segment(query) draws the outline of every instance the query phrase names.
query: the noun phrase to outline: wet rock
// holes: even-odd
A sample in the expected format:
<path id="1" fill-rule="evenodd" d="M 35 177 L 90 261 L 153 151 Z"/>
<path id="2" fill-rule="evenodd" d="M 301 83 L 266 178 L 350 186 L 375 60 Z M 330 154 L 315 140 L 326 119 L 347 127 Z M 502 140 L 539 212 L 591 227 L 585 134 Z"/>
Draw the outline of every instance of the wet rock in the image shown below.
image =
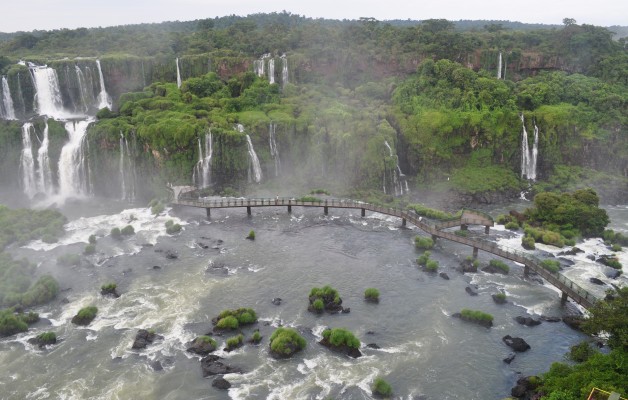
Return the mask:
<path id="1" fill-rule="evenodd" d="M 473 260 L 464 260 L 464 261 L 460 263 L 460 269 L 462 273 L 476 273 L 477 271 L 477 266 L 473 264 Z"/>
<path id="2" fill-rule="evenodd" d="M 203 377 L 218 375 L 222 375 L 230 373 L 242 373 L 241 369 L 227 365 L 223 363 L 221 358 L 215 355 L 209 355 L 201 360 L 201 366 Z"/>
<path id="3" fill-rule="evenodd" d="M 543 321 L 548 322 L 560 322 L 561 320 L 562 319 L 558 317 L 546 316 L 542 316 L 539 318 Z"/>
<path id="4" fill-rule="evenodd" d="M 502 339 L 504 343 L 510 347 L 516 352 L 524 352 L 531 348 L 527 342 L 526 343 L 524 339 L 516 337 L 512 337 L 509 335 L 505 335 Z"/>
<path id="5" fill-rule="evenodd" d="M 469 286 L 468 285 L 465 289 L 465 290 L 469 295 L 473 296 L 477 296 L 478 294 L 474 289 Z"/>
<path id="6" fill-rule="evenodd" d="M 216 345 L 214 341 L 206 340 L 206 337 L 198 337 L 193 341 L 187 344 L 189 346 L 186 350 L 193 353 L 200 355 L 206 355 L 216 350 Z"/>
<path id="7" fill-rule="evenodd" d="M 178 253 L 177 255 L 176 251 L 171 250 L 167 250 L 165 253 L 166 260 L 167 259 L 177 259 L 178 257 Z"/>
<path id="8" fill-rule="evenodd" d="M 347 353 L 348 356 L 354 358 L 358 358 L 362 356 L 362 354 L 359 349 L 353 348 L 349 348 L 348 352 Z"/>
<path id="9" fill-rule="evenodd" d="M 158 372 L 163 370 L 163 367 L 160 361 L 156 360 L 155 360 L 150 363 L 150 367 L 155 371 Z"/>
<path id="10" fill-rule="evenodd" d="M 375 349 L 379 349 L 382 348 L 375 343 L 370 343 L 365 346 L 368 348 Z"/>
<path id="11" fill-rule="evenodd" d="M 339 346 L 335 346 L 324 338 L 318 343 L 328 348 L 333 351 L 346 354 L 350 357 L 354 358 L 358 358 L 362 356 L 362 354 L 359 349 L 353 348 L 345 345 Z"/>
<path id="12" fill-rule="evenodd" d="M 596 261 L 596 259 L 594 255 L 587 255 L 586 258 L 593 261 Z"/>
<path id="13" fill-rule="evenodd" d="M 594 284 L 599 285 L 605 285 L 605 283 L 601 280 L 597 278 L 593 277 L 589 278 L 589 281 Z"/>
<path id="14" fill-rule="evenodd" d="M 507 302 L 506 298 L 498 294 L 492 294 L 491 296 L 493 300 L 496 304 L 503 304 L 507 303 Z"/>
<path id="15" fill-rule="evenodd" d="M 566 258 L 562 257 L 560 257 L 557 259 L 561 262 L 561 266 L 565 267 L 566 266 L 571 266 L 575 265 L 575 262 Z"/>
<path id="16" fill-rule="evenodd" d="M 375 335 L 375 332 L 373 331 L 367 331 L 366 334 L 369 335 Z"/>
<path id="17" fill-rule="evenodd" d="M 516 353 L 510 353 L 507 357 L 503 359 L 503 362 L 507 364 L 509 364 L 515 359 L 516 355 Z"/>
<path id="18" fill-rule="evenodd" d="M 518 398 L 530 399 L 534 396 L 536 387 L 540 381 L 540 378 L 533 376 L 519 378 L 516 386 L 511 389 L 511 396 Z"/>
<path id="19" fill-rule="evenodd" d="M 209 245 L 207 245 L 201 242 L 196 242 L 196 245 L 201 248 L 204 249 L 208 249 L 209 247 Z"/>
<path id="20" fill-rule="evenodd" d="M 506 275 L 509 273 L 508 272 L 504 270 L 493 266 L 489 264 L 481 269 L 484 273 L 485 272 L 493 274 L 501 274 Z"/>
<path id="21" fill-rule="evenodd" d="M 618 278 L 621 274 L 621 271 L 610 267 L 605 267 L 604 269 L 604 273 L 606 277 L 610 279 L 614 279 Z"/>
<path id="22" fill-rule="evenodd" d="M 447 273 L 443 272 L 441 272 L 440 271 L 439 276 L 442 278 L 446 280 L 450 280 L 450 278 Z"/>
<path id="23" fill-rule="evenodd" d="M 160 266 L 156 265 L 151 268 L 154 270 L 160 270 L 161 268 Z"/>
<path id="24" fill-rule="evenodd" d="M 217 379 L 216 377 L 212 383 L 212 387 L 213 387 L 220 390 L 228 390 L 231 386 L 230 382 L 229 382 L 225 379 L 222 377 L 218 377 Z"/>
<path id="25" fill-rule="evenodd" d="M 571 255 L 571 256 L 575 255 L 579 253 L 583 253 L 584 251 L 581 249 L 577 247 L 573 247 L 572 249 L 565 251 L 560 252 L 559 251 L 558 256 Z"/>
<path id="26" fill-rule="evenodd" d="M 273 298 L 271 302 L 273 304 L 277 306 L 281 305 L 282 299 L 277 297 L 278 298 Z"/>
<path id="27" fill-rule="evenodd" d="M 155 332 L 151 330 L 139 329 L 137 333 L 134 341 L 132 345 L 132 349 L 144 349 L 156 339 L 162 337 L 155 334 Z"/>
<path id="28" fill-rule="evenodd" d="M 64 297 L 61 301 L 62 304 L 69 304 L 70 302 L 67 297 Z"/>
<path id="29" fill-rule="evenodd" d="M 571 315 L 572 316 L 566 316 L 562 318 L 563 322 L 571 328 L 578 331 L 582 331 L 581 325 L 583 324 L 584 320 L 583 318 L 579 316 L 575 316 Z"/>
<path id="30" fill-rule="evenodd" d="M 522 316 L 518 316 L 514 318 L 519 324 L 524 325 L 529 327 L 536 326 L 542 323 L 540 322 L 542 321 L 529 317 Z"/>
<path id="31" fill-rule="evenodd" d="M 215 242 L 218 244 L 219 244 L 219 245 L 224 243 L 225 242 L 221 239 L 219 239 Z"/>
<path id="32" fill-rule="evenodd" d="M 342 308 L 341 312 L 344 314 L 350 313 L 351 309 L 347 307 L 348 308 Z"/>

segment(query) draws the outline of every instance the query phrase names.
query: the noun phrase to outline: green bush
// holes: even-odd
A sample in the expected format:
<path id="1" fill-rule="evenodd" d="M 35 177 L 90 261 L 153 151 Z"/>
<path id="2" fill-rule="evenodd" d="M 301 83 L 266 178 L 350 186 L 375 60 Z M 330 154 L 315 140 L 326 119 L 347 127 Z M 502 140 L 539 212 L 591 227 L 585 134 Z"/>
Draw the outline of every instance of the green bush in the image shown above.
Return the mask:
<path id="1" fill-rule="evenodd" d="M 117 284 L 115 283 L 109 283 L 101 285 L 101 289 L 103 291 L 112 291 L 116 290 L 117 286 Z"/>
<path id="2" fill-rule="evenodd" d="M 174 221 L 171 219 L 165 222 L 165 227 L 168 228 L 173 226 L 174 225 Z"/>
<path id="3" fill-rule="evenodd" d="M 436 272 L 438 269 L 439 265 L 438 261 L 434 260 L 428 260 L 425 266 L 426 270 L 429 272 Z"/>
<path id="4" fill-rule="evenodd" d="M 132 225 L 128 225 L 126 226 L 120 230 L 121 235 L 128 236 L 135 234 L 135 231 L 133 226 Z"/>
<path id="5" fill-rule="evenodd" d="M 448 213 L 437 209 L 433 209 L 425 206 L 421 204 L 408 204 L 407 208 L 415 211 L 416 214 L 425 217 L 432 219 L 441 220 L 446 220 L 451 219 L 462 216 L 462 210 L 455 214 Z"/>
<path id="6" fill-rule="evenodd" d="M 320 203 L 324 201 L 323 200 L 319 198 L 312 196 L 304 196 L 296 200 L 304 202 Z"/>
<path id="7" fill-rule="evenodd" d="M 312 304 L 312 306 L 316 312 L 322 312 L 324 309 L 324 305 L 323 300 L 319 298 L 320 299 L 316 299 Z"/>
<path id="8" fill-rule="evenodd" d="M 110 235 L 113 239 L 119 240 L 123 239 L 122 238 L 121 230 L 117 227 L 111 228 Z"/>
<path id="9" fill-rule="evenodd" d="M 459 230 L 454 231 L 454 234 L 457 236 L 464 237 L 468 237 L 469 235 L 469 231 L 465 229 L 466 230 L 461 229 Z"/>
<path id="10" fill-rule="evenodd" d="M 375 288 L 367 288 L 364 293 L 365 300 L 366 299 L 372 301 L 378 301 L 379 299 L 380 291 Z"/>
<path id="11" fill-rule="evenodd" d="M 216 324 L 216 327 L 220 329 L 225 329 L 234 330 L 238 328 L 239 327 L 239 323 L 237 318 L 233 316 L 230 315 L 220 319 Z"/>
<path id="12" fill-rule="evenodd" d="M 433 247 L 434 243 L 432 239 L 430 237 L 416 236 L 415 239 L 415 247 L 421 249 L 430 249 Z"/>
<path id="13" fill-rule="evenodd" d="M 256 236 L 254 231 L 252 230 L 251 230 L 246 238 L 252 240 L 254 240 Z"/>
<path id="14" fill-rule="evenodd" d="M 502 271 L 506 274 L 510 273 L 509 272 L 509 266 L 500 260 L 494 259 L 489 262 L 489 265 L 494 268 Z"/>
<path id="15" fill-rule="evenodd" d="M 226 343 L 227 349 L 232 349 L 236 348 L 242 344 L 245 337 L 241 334 L 238 335 L 230 338 L 226 340 Z"/>
<path id="16" fill-rule="evenodd" d="M 382 378 L 381 377 L 377 377 L 374 382 L 372 388 L 373 395 L 388 397 L 392 395 L 392 388 L 390 384 Z"/>
<path id="17" fill-rule="evenodd" d="M 171 220 L 169 220 L 166 224 L 166 233 L 171 235 L 179 232 L 182 230 L 182 226 L 180 224 L 176 224 Z M 170 224 L 167 223 L 170 222 Z"/>
<path id="18" fill-rule="evenodd" d="M 482 311 L 466 309 L 462 309 L 460 313 L 463 318 L 474 321 L 483 322 L 492 322 L 493 320 L 493 316 L 487 313 L 482 312 Z"/>
<path id="19" fill-rule="evenodd" d="M 23 314 L 15 314 L 12 309 L 6 309 L 4 310 L 0 310 L 0 336 L 7 336 L 22 332 L 28 331 L 28 318 Z"/>
<path id="20" fill-rule="evenodd" d="M 422 266 L 426 266 L 427 262 L 430 260 L 431 252 L 429 251 L 425 251 L 422 255 L 417 258 L 417 263 Z"/>
<path id="21" fill-rule="evenodd" d="M 97 307 L 93 306 L 89 306 L 83 308 L 73 317 L 71 322 L 78 325 L 88 325 L 95 317 L 98 311 Z"/>
<path id="22" fill-rule="evenodd" d="M 575 362 L 581 363 L 589 359 L 593 355 L 597 353 L 597 352 L 588 342 L 584 341 L 580 343 L 571 347 L 570 351 L 567 355 L 567 358 Z"/>
<path id="23" fill-rule="evenodd" d="M 151 212 L 153 215 L 157 215 L 164 211 L 165 210 L 165 206 L 161 202 L 157 202 L 157 203 L 151 206 Z"/>
<path id="24" fill-rule="evenodd" d="M 605 261 L 604 264 L 612 268 L 620 270 L 622 269 L 622 264 L 616 259 L 609 259 Z"/>
<path id="25" fill-rule="evenodd" d="M 80 265 L 81 261 L 80 256 L 77 254 L 64 254 L 58 257 L 57 258 L 57 263 L 64 266 L 76 266 Z"/>
<path id="26" fill-rule="evenodd" d="M 290 356 L 306 347 L 306 341 L 294 328 L 278 327 L 273 333 L 270 338 L 270 345 L 271 351 L 276 355 L 284 357 Z"/>
<path id="27" fill-rule="evenodd" d="M 95 245 L 97 240 L 95 235 L 93 234 L 89 236 L 88 240 L 89 244 L 91 244 Z"/>
<path id="28" fill-rule="evenodd" d="M 322 334 L 325 341 L 336 347 L 346 346 L 352 348 L 358 349 L 361 343 L 360 340 L 355 337 L 351 331 L 341 328 L 326 329 Z"/>
<path id="29" fill-rule="evenodd" d="M 53 332 L 45 332 L 40 334 L 36 337 L 39 342 L 45 344 L 52 344 L 56 343 L 57 338 L 55 333 Z"/>
<path id="30" fill-rule="evenodd" d="M 517 222 L 512 221 L 505 224 L 505 228 L 507 229 L 516 231 L 519 230 L 520 226 Z"/>
<path id="31" fill-rule="evenodd" d="M 504 225 L 512 221 L 512 217 L 510 215 L 506 214 L 502 214 L 498 215 L 495 221 L 496 223 L 500 225 Z"/>
<path id="32" fill-rule="evenodd" d="M 554 273 L 558 273 L 560 270 L 560 265 L 559 261 L 555 260 L 546 259 L 541 262 L 542 267 L 550 272 Z"/>
<path id="33" fill-rule="evenodd" d="M 542 236 L 542 242 L 548 245 L 552 245 L 557 247 L 562 248 L 565 244 L 559 233 L 554 232 L 550 231 L 544 231 L 543 235 Z"/>
<path id="34" fill-rule="evenodd" d="M 241 325 L 249 325 L 255 323 L 257 320 L 257 316 L 254 310 L 250 308 L 239 308 L 234 310 L 223 310 L 216 319 L 216 327 L 220 329 L 231 329 L 229 330 L 237 329 Z"/>
<path id="35" fill-rule="evenodd" d="M 614 252 L 618 252 L 622 250 L 622 246 L 619 244 L 613 244 L 611 248 L 612 251 Z"/>
<path id="36" fill-rule="evenodd" d="M 96 247 L 95 245 L 90 243 L 91 244 L 86 245 L 83 252 L 85 255 L 89 255 L 97 253 L 96 252 Z"/>
<path id="37" fill-rule="evenodd" d="M 529 250 L 534 250 L 535 248 L 535 240 L 533 236 L 529 236 L 527 235 L 522 237 L 522 247 Z"/>
<path id="38" fill-rule="evenodd" d="M 256 344 L 260 342 L 262 338 L 262 337 L 259 331 L 257 329 L 253 334 L 251 338 L 251 342 L 256 343 Z"/>
<path id="39" fill-rule="evenodd" d="M 506 300 L 506 294 L 502 292 L 500 292 L 495 294 L 494 293 L 493 297 L 499 300 Z"/>

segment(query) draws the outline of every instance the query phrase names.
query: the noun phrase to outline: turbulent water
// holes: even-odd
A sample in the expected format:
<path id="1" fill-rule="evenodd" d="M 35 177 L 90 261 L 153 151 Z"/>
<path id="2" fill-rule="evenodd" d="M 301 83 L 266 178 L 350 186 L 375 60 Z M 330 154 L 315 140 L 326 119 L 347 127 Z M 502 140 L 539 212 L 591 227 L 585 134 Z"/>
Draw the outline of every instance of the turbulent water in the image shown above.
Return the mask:
<path id="1" fill-rule="evenodd" d="M 33 242 L 12 252 L 38 263 L 40 272 L 53 272 L 64 289 L 55 303 L 36 309 L 47 319 L 23 334 L 0 340 L 0 384 L 5 399 L 127 399 L 132 398 L 177 399 L 321 399 L 325 398 L 362 399 L 371 397 L 369 386 L 376 376 L 384 376 L 392 385 L 396 398 L 455 399 L 492 399 L 504 397 L 519 375 L 543 372 L 584 336 L 561 323 L 546 323 L 530 329 L 519 325 L 512 319 L 529 311 L 558 317 L 563 314 L 558 295 L 552 287 L 522 278 L 522 267 L 512 264 L 509 276 L 482 274 L 461 275 L 456 269 L 461 259 L 472 253 L 470 248 L 440 241 L 431 254 L 452 279 L 448 281 L 417 269 L 413 239 L 418 231 L 398 227 L 401 221 L 376 214 L 361 218 L 358 211 L 331 210 L 328 217 L 320 210 L 294 207 L 292 215 L 284 208 L 255 209 L 251 217 L 242 209 L 214 210 L 209 221 L 202 209 L 169 210 L 155 218 L 147 208 L 122 209 L 125 205 L 77 203 L 65 207 L 70 216 L 66 235 L 56 244 Z M 224 308 L 253 307 L 261 319 L 256 326 L 264 337 L 261 346 L 248 345 L 232 353 L 217 352 L 227 363 L 244 369 L 246 373 L 225 375 L 233 386 L 227 393 L 211 388 L 211 379 L 202 379 L 199 358 L 185 352 L 187 342 L 211 330 L 211 319 Z M 364 356 L 356 360 L 333 353 L 317 343 L 325 326 L 349 328 L 364 344 L 375 343 L 382 349 L 362 349 Z M 306 349 L 289 360 L 274 360 L 268 354 L 268 338 L 278 324 L 296 327 L 308 341 Z M 315 316 L 306 310 L 309 289 L 331 283 L 339 291 L 351 314 Z M 97 254 L 87 257 L 80 267 L 59 267 L 54 260 L 62 253 L 81 253 L 90 234 L 97 234 Z M 449 316 L 463 308 L 479 309 L 495 315 L 495 326 L 490 329 L 470 325 Z M 523 337 L 533 348 L 507 365 L 501 360 L 511 352 L 500 340 L 506 334 Z M 130 349 L 138 328 L 152 328 L 165 337 L 141 352 Z M 98 317 L 87 327 L 76 327 L 69 322 L 73 315 L 87 304 L 99 307 Z M 49 329 L 57 333 L 61 341 L 47 350 L 38 350 L 26 340 Z M 615 229 L 628 231 L 628 206 L 609 209 Z M 110 229 L 131 223 L 137 234 L 120 242 L 108 237 Z M 120 299 L 102 298 L 98 292 L 101 284 L 117 281 Z M 364 303 L 362 294 L 367 287 L 377 287 L 381 293 L 380 304 Z M 185 227 L 179 235 L 167 236 L 164 223 L 171 218 Z M 505 289 L 512 301 L 503 306 L 495 305 L 489 295 Z M 468 297 L 464 287 L 477 283 L 480 296 Z M 492 230 L 491 238 L 508 241 L 509 232 Z M 256 233 L 255 242 L 244 238 L 252 228 Z M 177 252 L 178 259 L 166 259 L 167 250 Z M 573 267 L 573 279 L 587 274 Z M 275 296 L 284 299 L 279 307 L 270 302 Z M 216 337 L 221 348 L 227 337 Z M 488 263 L 488 255 L 480 253 L 481 260 Z M 250 336 L 253 329 L 244 329 L 245 336 Z"/>

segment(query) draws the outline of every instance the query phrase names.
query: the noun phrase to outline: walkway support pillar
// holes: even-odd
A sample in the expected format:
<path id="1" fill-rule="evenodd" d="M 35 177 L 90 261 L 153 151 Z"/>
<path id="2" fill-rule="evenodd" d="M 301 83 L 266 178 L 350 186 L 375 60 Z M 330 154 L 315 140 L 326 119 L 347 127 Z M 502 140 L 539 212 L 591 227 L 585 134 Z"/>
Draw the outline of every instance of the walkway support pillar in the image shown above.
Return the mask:
<path id="1" fill-rule="evenodd" d="M 402 218 L 402 227 L 406 227 L 406 219 L 404 218 Z"/>
<path id="2" fill-rule="evenodd" d="M 566 292 L 562 292 L 561 297 L 561 304 L 563 305 L 567 302 L 568 298 L 568 294 Z"/>
<path id="3" fill-rule="evenodd" d="M 324 214 L 327 215 L 328 215 L 328 206 L 324 206 Z"/>
<path id="4" fill-rule="evenodd" d="M 247 214 L 249 215 L 253 214 L 251 212 L 251 206 L 247 206 Z"/>
<path id="5" fill-rule="evenodd" d="M 530 269 L 528 265 L 524 266 L 524 277 L 528 277 L 529 273 L 530 273 Z"/>
<path id="6" fill-rule="evenodd" d="M 365 217 L 365 209 L 363 208 L 361 208 L 361 217 Z"/>
<path id="7" fill-rule="evenodd" d="M 477 258 L 478 254 L 478 249 L 477 247 L 473 247 L 473 257 L 474 259 Z"/>
<path id="8" fill-rule="evenodd" d="M 468 231 L 468 225 L 466 224 L 461 224 L 460 226 L 460 230 L 466 231 L 467 229 Z"/>
<path id="9" fill-rule="evenodd" d="M 432 241 L 435 243 L 438 237 L 435 235 L 430 236 L 432 237 Z"/>
<path id="10" fill-rule="evenodd" d="M 485 226 L 485 234 L 486 234 L 488 235 L 490 230 L 490 226 L 486 225 L 488 226 Z"/>
<path id="11" fill-rule="evenodd" d="M 291 213 L 292 209 L 292 206 L 290 205 L 287 206 L 288 213 Z"/>
<path id="12" fill-rule="evenodd" d="M 206 217 L 209 219 L 211 216 L 211 208 L 206 208 Z"/>

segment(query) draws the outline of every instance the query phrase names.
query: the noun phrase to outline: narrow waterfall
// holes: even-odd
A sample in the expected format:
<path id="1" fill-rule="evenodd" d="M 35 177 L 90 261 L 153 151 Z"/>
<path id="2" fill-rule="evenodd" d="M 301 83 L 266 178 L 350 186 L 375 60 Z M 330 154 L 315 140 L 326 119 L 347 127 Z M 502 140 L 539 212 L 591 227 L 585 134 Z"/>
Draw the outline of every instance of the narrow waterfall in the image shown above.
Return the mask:
<path id="1" fill-rule="evenodd" d="M 120 150 L 119 169 L 121 185 L 121 200 L 135 201 L 135 173 L 128 141 L 122 132 L 120 132 Z"/>
<path id="2" fill-rule="evenodd" d="M 94 103 L 94 99 L 93 92 L 91 89 L 91 82 L 88 83 L 84 73 L 78 65 L 76 65 L 75 70 L 77 78 L 79 95 L 80 95 L 81 105 L 81 110 L 76 110 L 81 112 L 85 115 L 88 111 L 90 106 Z"/>
<path id="3" fill-rule="evenodd" d="M 111 110 L 112 108 L 112 100 L 106 90 L 105 85 L 104 79 L 101 67 L 100 61 L 96 59 L 96 63 L 98 68 L 100 87 L 100 91 L 98 97 L 98 109 L 107 108 Z"/>
<path id="4" fill-rule="evenodd" d="M 286 85 L 288 82 L 288 62 L 287 58 L 285 54 L 284 53 L 281 57 L 282 61 L 282 87 Z"/>
<path id="5" fill-rule="evenodd" d="M 19 71 L 17 74 L 17 97 L 19 109 L 21 111 L 21 115 L 25 115 L 26 113 L 26 108 L 24 98 L 22 93 L 21 84 L 21 77 Z"/>
<path id="6" fill-rule="evenodd" d="M 69 135 L 69 141 L 62 147 L 59 163 L 59 194 L 64 198 L 88 195 L 89 175 L 85 151 L 84 140 L 87 128 L 93 120 L 89 119 L 87 120 L 66 122 L 65 128 Z"/>
<path id="7" fill-rule="evenodd" d="M 259 59 L 254 61 L 254 73 L 259 77 L 263 77 L 264 75 L 264 66 L 265 62 L 263 57 Z"/>
<path id="8" fill-rule="evenodd" d="M 120 138 L 119 142 L 120 146 L 119 169 L 120 178 L 121 184 L 121 198 L 122 200 L 126 199 L 127 195 L 126 189 L 125 168 L 125 140 L 124 136 L 122 132 L 120 132 Z"/>
<path id="9" fill-rule="evenodd" d="M 34 129 L 33 124 L 27 122 L 22 127 L 22 142 L 23 146 L 20 158 L 20 169 L 22 180 L 22 187 L 25 194 L 31 198 L 37 193 L 35 170 L 35 166 L 33 154 L 31 134 L 33 134 Z"/>
<path id="10" fill-rule="evenodd" d="M 502 54 L 503 53 L 499 52 L 498 65 L 497 75 L 497 79 L 502 79 Z"/>
<path id="11" fill-rule="evenodd" d="M 49 133 L 48 122 L 46 119 L 43 135 L 43 139 L 37 153 L 37 185 L 38 191 L 48 196 L 53 194 L 53 187 L 52 174 L 48 152 L 49 142 Z"/>
<path id="12" fill-rule="evenodd" d="M 252 177 L 249 173 L 249 181 L 253 180 L 254 182 L 259 183 L 262 178 L 262 173 L 260 163 L 258 158 L 255 152 L 249 135 L 247 133 L 246 136 L 248 146 L 248 150 L 250 159 L 250 169 L 253 173 Z"/>
<path id="13" fill-rule="evenodd" d="M 195 167 L 193 175 L 193 180 L 196 185 L 202 189 L 211 185 L 211 180 L 213 148 L 213 140 L 211 130 L 204 136 L 204 146 L 201 145 L 201 138 L 198 139 L 198 143 L 199 159 Z"/>
<path id="14" fill-rule="evenodd" d="M 536 172 L 538 153 L 539 129 L 534 121 L 534 140 L 532 149 L 529 148 L 528 141 L 528 136 L 525 125 L 523 113 L 521 116 L 522 126 L 521 157 L 521 176 L 529 180 L 536 181 Z"/>
<path id="15" fill-rule="evenodd" d="M 274 84 L 275 82 L 275 65 L 274 67 L 275 62 L 274 58 L 270 58 L 268 63 L 269 73 L 269 83 Z"/>
<path id="16" fill-rule="evenodd" d="M 279 176 L 281 169 L 281 163 L 277 146 L 276 141 L 276 124 L 271 122 L 269 128 L 269 132 L 270 152 L 271 156 L 274 160 L 275 168 L 275 177 Z"/>
<path id="17" fill-rule="evenodd" d="M 182 83 L 179 64 L 179 59 L 177 56 L 176 61 L 176 65 L 177 83 L 177 87 L 180 88 Z"/>
<path id="18" fill-rule="evenodd" d="M 395 160 L 395 168 L 391 172 L 392 182 L 392 187 L 394 191 L 396 196 L 404 195 L 404 190 L 406 193 L 409 192 L 409 188 L 408 183 L 405 176 L 402 172 L 398 163 L 398 157 L 393 151 L 389 144 L 385 139 L 384 143 L 388 150 L 390 158 Z M 386 171 L 384 174 L 384 192 L 387 193 L 386 186 Z"/>
<path id="19" fill-rule="evenodd" d="M 15 113 L 15 111 L 7 79 L 5 76 L 2 76 L 2 103 L 0 109 L 0 111 L 4 110 L 4 113 L 0 112 L 0 117 L 6 119 L 13 120 L 17 119 Z"/>
<path id="20" fill-rule="evenodd" d="M 64 110 L 62 100 L 57 74 L 55 70 L 46 66 L 37 66 L 33 64 L 29 64 L 32 75 L 36 93 L 35 92 L 36 105 L 37 111 L 39 115 L 46 115 L 50 117 L 61 119 L 69 117 L 68 113 Z"/>

